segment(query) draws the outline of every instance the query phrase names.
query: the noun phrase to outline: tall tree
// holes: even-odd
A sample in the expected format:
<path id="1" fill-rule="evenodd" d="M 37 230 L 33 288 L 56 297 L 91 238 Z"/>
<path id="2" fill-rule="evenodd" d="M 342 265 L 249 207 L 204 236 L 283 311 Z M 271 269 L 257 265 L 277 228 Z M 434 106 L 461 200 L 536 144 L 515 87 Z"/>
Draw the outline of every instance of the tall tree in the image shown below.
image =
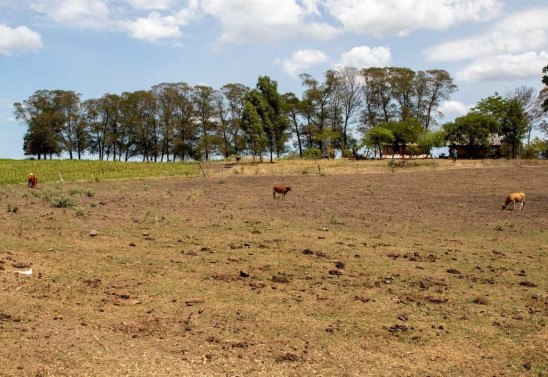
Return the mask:
<path id="1" fill-rule="evenodd" d="M 194 87 L 193 99 L 194 109 L 200 131 L 199 148 L 205 160 L 209 160 L 210 154 L 214 152 L 215 145 L 213 136 L 216 126 L 214 119 L 215 113 L 215 106 L 214 102 L 215 96 L 215 90 L 209 86 L 202 85 L 198 85 Z"/>
<path id="2" fill-rule="evenodd" d="M 354 67 L 342 67 L 337 73 L 340 77 L 340 90 L 337 92 L 341 99 L 342 117 L 342 145 L 344 149 L 348 149 L 348 135 L 350 131 L 350 128 L 356 121 L 355 117 L 358 113 L 361 107 L 361 87 L 360 74 L 358 69 Z"/>
<path id="3" fill-rule="evenodd" d="M 161 131 L 162 146 L 160 156 L 160 161 L 163 161 L 164 155 L 169 163 L 170 159 L 171 149 L 173 145 L 174 131 L 176 121 L 178 102 L 180 101 L 178 87 L 180 86 L 176 83 L 163 83 L 152 87 L 152 91 L 157 99 L 157 116 Z"/>
<path id="4" fill-rule="evenodd" d="M 285 145 L 289 136 L 288 134 L 289 122 L 284 111 L 283 101 L 282 96 L 278 93 L 277 82 L 266 76 L 262 76 L 258 78 L 257 87 L 258 92 L 262 98 L 263 105 L 256 108 L 261 119 L 263 128 L 268 141 L 268 147 L 270 155 L 270 162 L 273 162 L 273 155 L 275 152 L 278 157 L 285 151 Z"/>
<path id="5" fill-rule="evenodd" d="M 120 127 L 121 131 L 119 135 L 118 140 L 120 154 L 126 162 L 131 158 L 141 155 L 144 161 L 148 161 L 151 157 L 154 136 L 149 132 L 154 130 L 153 122 L 155 122 L 155 99 L 153 95 L 150 91 L 137 91 L 130 93 L 126 92 L 122 94 L 120 102 Z"/>
<path id="6" fill-rule="evenodd" d="M 516 158 L 519 153 L 519 149 L 521 141 L 528 131 L 528 119 L 521 102 L 517 99 L 512 99 L 508 101 L 508 106 L 507 111 L 502 121 L 500 132 L 503 135 L 504 141 L 511 145 L 512 149 L 512 157 Z"/>
<path id="7" fill-rule="evenodd" d="M 85 131 L 82 127 L 80 107 L 80 95 L 72 91 L 56 90 L 52 92 L 55 107 L 61 118 L 60 139 L 62 149 L 68 153 L 71 160 L 74 158 L 74 152 L 77 152 L 79 160 L 82 154 L 81 145 L 84 144 L 84 140 L 79 140 L 79 138 L 86 138 Z"/>
<path id="8" fill-rule="evenodd" d="M 317 145 L 324 155 L 328 155 L 327 146 L 325 142 L 326 138 L 330 133 L 326 135 L 326 131 L 332 131 L 329 127 L 332 114 L 330 106 L 330 102 L 333 90 L 333 86 L 327 82 L 321 83 L 308 74 L 301 74 L 300 77 L 303 85 L 307 88 L 303 93 L 302 106 L 304 112 L 307 120 L 306 133 L 308 134 L 310 147 Z"/>
<path id="9" fill-rule="evenodd" d="M 250 89 L 244 85 L 236 83 L 232 83 L 222 86 L 220 90 L 224 96 L 227 103 L 228 122 L 226 131 L 229 136 L 235 154 L 239 154 L 241 150 L 245 148 L 245 140 L 240 136 L 241 130 L 241 124 L 243 115 L 243 111 L 245 103 L 245 97 Z"/>
<path id="10" fill-rule="evenodd" d="M 530 142 L 533 129 L 541 129 L 544 121 L 545 114 L 543 113 L 542 104 L 542 98 L 538 95 L 537 90 L 532 87 L 521 86 L 507 93 L 506 97 L 507 101 L 516 100 L 520 105 L 527 119 L 527 143 Z"/>
<path id="11" fill-rule="evenodd" d="M 301 137 L 301 125 L 299 119 L 301 117 L 302 111 L 301 101 L 298 99 L 294 93 L 288 92 L 283 95 L 283 101 L 285 108 L 285 110 L 292 124 L 296 139 L 298 151 L 301 158 L 303 157 L 303 143 Z"/>
<path id="12" fill-rule="evenodd" d="M 39 90 L 26 100 L 21 103 L 18 102 L 14 104 L 15 110 L 15 115 L 17 120 L 27 125 L 27 131 L 24 137 L 24 142 L 23 147 L 25 155 L 36 155 L 39 159 L 43 157 L 44 159 L 48 156 L 59 155 L 62 153 L 62 138 L 61 134 L 64 121 L 64 117 L 56 103 L 55 92 L 46 90 Z"/>
<path id="13" fill-rule="evenodd" d="M 248 96 L 249 100 L 247 100 L 244 106 L 241 126 L 243 131 L 246 136 L 246 140 L 253 157 L 254 162 L 257 155 L 260 157 L 261 162 L 267 140 L 262 124 L 261 118 L 257 109 L 267 105 L 261 104 L 262 98 L 256 89 L 249 91 Z"/>
<path id="14" fill-rule="evenodd" d="M 435 118 L 444 116 L 439 109 L 442 102 L 448 100 L 452 94 L 458 89 L 447 71 L 438 69 L 433 70 L 421 71 L 416 74 L 414 85 L 415 97 L 414 116 L 419 119 L 426 129 L 430 129 L 430 125 L 435 124 Z"/>
<path id="15" fill-rule="evenodd" d="M 185 158 L 199 158 L 199 153 L 196 147 L 198 136 L 198 126 L 196 122 L 194 107 L 194 89 L 186 83 L 177 83 L 178 99 L 176 106 L 176 113 L 174 129 L 174 156 L 178 156 L 181 160 L 185 160 Z"/>
<path id="16" fill-rule="evenodd" d="M 390 105 L 392 100 L 389 88 L 389 68 L 384 68 L 372 67 L 360 70 L 364 81 L 363 90 L 363 96 L 365 103 L 363 117 L 363 122 L 366 129 L 373 127 L 381 123 L 388 123 L 396 119 L 392 108 Z"/>

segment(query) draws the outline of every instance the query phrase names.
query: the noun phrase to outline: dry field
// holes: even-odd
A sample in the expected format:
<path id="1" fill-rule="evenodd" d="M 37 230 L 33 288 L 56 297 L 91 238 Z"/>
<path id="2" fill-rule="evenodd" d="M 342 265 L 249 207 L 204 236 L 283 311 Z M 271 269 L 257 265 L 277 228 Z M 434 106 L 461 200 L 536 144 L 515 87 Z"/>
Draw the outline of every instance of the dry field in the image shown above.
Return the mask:
<path id="1" fill-rule="evenodd" d="M 365 173 L 352 164 L 348 169 L 316 171 L 312 164 L 295 168 L 294 174 L 260 171 L 264 165 L 220 167 L 218 173 L 208 165 L 208 177 L 122 180 L 42 184 L 37 191 L 21 185 L 0 186 L 0 376 L 548 376 L 548 272 L 548 166 L 541 164 L 527 167 L 465 166 L 449 169 L 411 168 Z M 506 193 L 523 190 L 528 197 L 524 211 L 500 211 Z M 271 186 L 277 181 L 293 186 L 285 201 L 272 199 Z"/>

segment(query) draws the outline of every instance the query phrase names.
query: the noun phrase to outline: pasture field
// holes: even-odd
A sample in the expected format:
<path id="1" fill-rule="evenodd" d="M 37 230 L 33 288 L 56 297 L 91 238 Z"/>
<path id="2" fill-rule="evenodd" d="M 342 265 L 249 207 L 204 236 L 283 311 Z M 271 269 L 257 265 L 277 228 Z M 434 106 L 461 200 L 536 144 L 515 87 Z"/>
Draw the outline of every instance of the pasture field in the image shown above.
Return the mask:
<path id="1" fill-rule="evenodd" d="M 173 174 L 166 178 L 45 180 L 37 191 L 25 188 L 26 166 L 19 183 L 0 185 L 0 376 L 548 376 L 548 214 L 548 165 L 540 161 L 516 167 L 506 162 L 440 162 L 438 168 L 425 163 L 391 172 L 385 162 L 320 162 L 283 162 L 272 164 L 206 164 L 206 178 L 198 170 L 189 175 Z M 527 195 L 524 211 L 500 210 L 507 193 L 521 190 Z M 277 182 L 293 186 L 285 201 L 272 199 L 272 185 Z"/>
<path id="2" fill-rule="evenodd" d="M 7 184 L 15 184 L 26 181 L 27 174 L 31 172 L 38 174 L 41 183 L 50 183 L 62 181 L 105 180 L 132 178 L 155 177 L 184 176 L 197 176 L 200 172 L 198 164 L 177 162 L 173 163 L 123 162 L 84 160 L 22 160 L 0 159 L 0 185 Z"/>

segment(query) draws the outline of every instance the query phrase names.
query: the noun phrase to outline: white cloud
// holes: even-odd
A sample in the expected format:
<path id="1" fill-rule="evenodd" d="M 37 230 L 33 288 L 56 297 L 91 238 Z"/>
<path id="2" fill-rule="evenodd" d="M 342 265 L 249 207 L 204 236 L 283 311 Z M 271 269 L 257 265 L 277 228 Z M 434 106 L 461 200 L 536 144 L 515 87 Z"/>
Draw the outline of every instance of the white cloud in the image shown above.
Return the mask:
<path id="1" fill-rule="evenodd" d="M 408 34 L 412 31 L 421 29 L 436 30 L 444 30 L 456 24 L 469 21 L 484 21 L 492 18 L 497 15 L 501 7 L 501 0 L 413 0 L 386 0 L 382 1 L 374 0 L 325 0 L 325 9 L 342 24 L 345 31 L 378 35 L 394 34 L 402 36 Z"/>
<path id="2" fill-rule="evenodd" d="M 303 0 L 303 7 L 294 0 L 280 0 L 276 1 L 264 0 L 257 0 L 252 2 L 247 0 L 202 0 L 202 9 L 205 14 L 215 17 L 220 21 L 223 30 L 218 41 L 222 43 L 229 43 L 264 42 L 270 43 L 290 37 L 305 36 L 311 38 L 324 40 L 333 38 L 341 32 L 334 27 L 324 22 L 309 21 L 308 18 L 318 14 L 317 0 Z"/>
<path id="3" fill-rule="evenodd" d="M 182 34 L 174 17 L 170 16 L 162 16 L 156 12 L 151 12 L 147 18 L 139 18 L 136 20 L 126 22 L 126 27 L 129 31 L 131 36 L 134 38 L 152 41 L 164 38 L 169 38 L 180 37 Z"/>
<path id="4" fill-rule="evenodd" d="M 285 72 L 294 77 L 298 76 L 299 74 L 304 73 L 307 69 L 311 67 L 319 64 L 326 63 L 328 59 L 327 55 L 323 51 L 317 50 L 297 50 L 292 56 L 292 57 L 282 62 L 282 66 Z"/>
<path id="5" fill-rule="evenodd" d="M 503 54 L 514 54 L 546 48 L 548 44 L 548 25 L 546 21 L 548 17 L 548 7 L 527 10 L 508 16 L 496 24 L 491 30 L 486 33 L 437 45 L 425 51 L 426 59 L 433 61 L 457 61 L 467 59 L 474 59 Z"/>
<path id="6" fill-rule="evenodd" d="M 128 3 L 133 7 L 137 9 L 150 10 L 166 10 L 170 8 L 172 1 L 170 0 L 127 0 Z"/>
<path id="7" fill-rule="evenodd" d="M 10 56 L 14 53 L 19 52 L 36 51 L 42 48 L 43 44 L 41 39 L 41 35 L 25 26 L 19 26 L 15 28 L 11 28 L 5 24 L 0 24 L 0 54 Z"/>
<path id="8" fill-rule="evenodd" d="M 377 47 L 371 48 L 367 46 L 359 46 L 353 48 L 349 51 L 342 54 L 340 62 L 340 65 L 345 66 L 351 66 L 359 68 L 376 67 L 381 67 L 388 66 L 391 61 L 391 53 L 389 48 L 383 47 Z"/>
<path id="9" fill-rule="evenodd" d="M 517 55 L 501 55 L 491 58 L 479 59 L 470 64 L 462 71 L 457 74 L 457 78 L 464 81 L 506 81 L 518 79 L 533 79 L 539 76 L 543 66 L 547 65 L 548 59 L 548 54 L 545 50 L 539 53 L 533 52 L 528 52 Z"/>
<path id="10" fill-rule="evenodd" d="M 452 116 L 454 117 L 464 115 L 468 113 L 471 107 L 471 106 L 463 104 L 463 103 L 458 101 L 450 100 L 451 101 L 446 101 L 442 103 L 439 109 L 444 115 Z"/>
<path id="11" fill-rule="evenodd" d="M 57 23 L 65 25 L 94 29 L 102 29 L 108 26 L 111 22 L 111 13 L 108 4 L 102 0 L 43 0 L 31 4 L 31 9 L 37 12 L 44 14 Z"/>

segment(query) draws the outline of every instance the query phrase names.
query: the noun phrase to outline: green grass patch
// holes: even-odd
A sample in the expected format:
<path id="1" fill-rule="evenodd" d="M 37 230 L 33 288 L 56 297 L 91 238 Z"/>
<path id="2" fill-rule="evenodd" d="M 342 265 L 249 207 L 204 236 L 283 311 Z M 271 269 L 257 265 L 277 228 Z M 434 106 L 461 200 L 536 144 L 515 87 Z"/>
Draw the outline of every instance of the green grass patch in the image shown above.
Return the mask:
<path id="1" fill-rule="evenodd" d="M 22 160 L 0 159 L 0 185 L 17 184 L 26 184 L 28 173 L 32 172 L 39 177 L 39 184 L 63 181 L 94 181 L 114 179 L 124 179 L 154 177 L 187 176 L 197 176 L 199 172 L 198 164 L 192 163 L 175 162 L 165 163 L 137 162 L 100 161 L 82 160 Z"/>

